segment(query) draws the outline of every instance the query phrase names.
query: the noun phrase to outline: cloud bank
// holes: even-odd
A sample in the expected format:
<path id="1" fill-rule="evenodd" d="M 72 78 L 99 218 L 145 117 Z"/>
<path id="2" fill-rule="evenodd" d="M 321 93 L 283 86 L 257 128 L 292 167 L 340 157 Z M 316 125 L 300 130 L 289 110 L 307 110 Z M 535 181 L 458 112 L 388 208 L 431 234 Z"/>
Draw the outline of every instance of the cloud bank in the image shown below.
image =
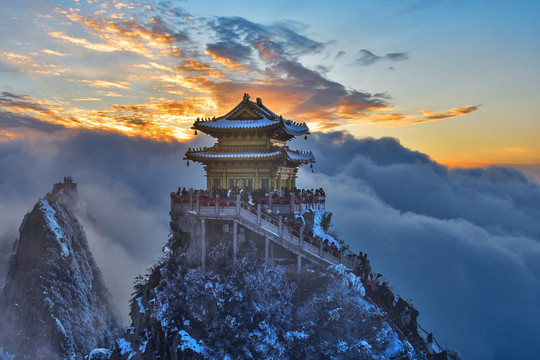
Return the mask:
<path id="1" fill-rule="evenodd" d="M 420 323 L 435 334 L 438 339 L 459 350 L 468 359 L 496 359 L 529 358 L 540 350 L 536 337 L 540 330 L 540 222 L 540 185 L 529 180 L 518 170 L 506 167 L 495 167 L 450 170 L 432 161 L 427 155 L 407 149 L 392 138 L 358 140 L 344 133 L 316 134 L 314 143 L 310 144 L 318 161 L 315 176 L 303 171 L 300 175 L 302 185 L 308 187 L 324 186 L 328 191 L 328 206 L 335 214 L 334 221 L 354 250 L 368 252 L 376 270 L 384 274 L 402 295 L 410 298 L 420 311 Z"/>
<path id="2" fill-rule="evenodd" d="M 500 167 L 451 170 L 432 161 L 427 155 L 407 149 L 394 138 L 356 139 L 344 132 L 324 133 L 315 133 L 311 141 L 295 140 L 294 147 L 308 147 L 316 154 L 315 175 L 301 169 L 299 181 L 303 187 L 325 187 L 328 194 L 328 208 L 335 212 L 334 221 L 353 250 L 367 252 L 376 270 L 382 272 L 402 296 L 410 298 L 420 311 L 420 323 L 435 334 L 438 340 L 459 350 L 467 358 L 486 359 L 528 358 L 540 350 L 535 337 L 540 331 L 540 223 L 540 187 L 514 168 Z M 169 192 L 180 186 L 203 187 L 203 168 L 193 165 L 187 172 L 181 157 L 187 147 L 204 145 L 213 141 L 201 135 L 192 143 L 165 143 L 114 134 L 64 129 L 47 132 L 31 129 L 32 136 L 0 141 L 0 172 L 10 175 L 0 178 L 0 247 L 4 264 L 22 217 L 32 204 L 66 174 L 72 174 L 79 183 L 80 192 L 86 200 L 89 217 L 84 223 L 92 251 L 117 302 L 125 315 L 133 277 L 143 272 L 159 255 L 168 233 Z"/>

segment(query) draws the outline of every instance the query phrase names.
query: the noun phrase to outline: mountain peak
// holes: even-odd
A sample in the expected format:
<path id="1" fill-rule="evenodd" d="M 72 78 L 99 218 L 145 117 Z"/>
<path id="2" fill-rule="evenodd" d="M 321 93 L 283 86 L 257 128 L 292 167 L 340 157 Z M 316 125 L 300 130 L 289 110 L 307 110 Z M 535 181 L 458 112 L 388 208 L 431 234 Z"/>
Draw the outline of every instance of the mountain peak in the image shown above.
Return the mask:
<path id="1" fill-rule="evenodd" d="M 79 198 L 75 184 L 69 176 L 61 183 L 55 184 L 53 191 L 37 202 L 33 208 L 24 218 L 19 230 L 19 235 L 10 263 L 4 287 L 0 295 L 0 345 L 11 354 L 34 359 L 60 359 L 78 357 L 88 354 L 94 348 L 111 346 L 118 330 L 118 321 L 100 272 L 89 249 L 84 230 L 71 209 L 78 210 L 81 216 L 84 203 Z"/>

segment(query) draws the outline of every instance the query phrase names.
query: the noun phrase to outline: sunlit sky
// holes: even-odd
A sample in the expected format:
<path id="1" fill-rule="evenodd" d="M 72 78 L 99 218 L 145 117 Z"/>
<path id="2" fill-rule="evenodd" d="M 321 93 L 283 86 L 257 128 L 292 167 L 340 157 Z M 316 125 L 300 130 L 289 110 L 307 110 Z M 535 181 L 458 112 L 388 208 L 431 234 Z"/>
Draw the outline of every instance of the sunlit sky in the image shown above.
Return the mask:
<path id="1" fill-rule="evenodd" d="M 287 118 L 307 122 L 312 131 L 347 130 L 357 137 L 395 136 L 407 147 L 424 152 L 436 160 L 450 166 L 469 166 L 493 164 L 540 165 L 540 124 L 537 113 L 538 97 L 540 93 L 540 3 L 533 1 L 316 1 L 191 1 L 177 2 L 71 1 L 23 0 L 4 2 L 0 16 L 0 109 L 3 114 L 0 124 L 0 141 L 36 135 L 44 123 L 147 137 L 162 141 L 185 140 L 193 136 L 190 126 L 195 118 L 222 115 L 238 102 L 244 92 L 262 99 L 268 107 Z M 27 117 L 36 118 L 39 122 L 27 122 Z"/>

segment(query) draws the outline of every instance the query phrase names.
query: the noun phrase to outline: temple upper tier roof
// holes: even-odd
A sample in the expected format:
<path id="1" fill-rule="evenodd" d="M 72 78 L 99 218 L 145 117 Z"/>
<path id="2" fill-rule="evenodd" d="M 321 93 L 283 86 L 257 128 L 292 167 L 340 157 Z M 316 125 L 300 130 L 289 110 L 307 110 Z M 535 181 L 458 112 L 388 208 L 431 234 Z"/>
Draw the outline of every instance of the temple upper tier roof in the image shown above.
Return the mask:
<path id="1" fill-rule="evenodd" d="M 285 119 L 281 116 L 277 115 L 265 106 L 260 98 L 257 98 L 255 102 L 249 100 L 250 98 L 248 94 L 244 94 L 243 100 L 227 114 L 216 118 L 197 119 L 191 128 L 199 130 L 217 138 L 228 133 L 249 132 L 263 132 L 267 133 L 269 137 L 281 140 L 289 140 L 297 136 L 305 135 L 309 134 L 309 129 L 305 123 L 300 123 Z"/>

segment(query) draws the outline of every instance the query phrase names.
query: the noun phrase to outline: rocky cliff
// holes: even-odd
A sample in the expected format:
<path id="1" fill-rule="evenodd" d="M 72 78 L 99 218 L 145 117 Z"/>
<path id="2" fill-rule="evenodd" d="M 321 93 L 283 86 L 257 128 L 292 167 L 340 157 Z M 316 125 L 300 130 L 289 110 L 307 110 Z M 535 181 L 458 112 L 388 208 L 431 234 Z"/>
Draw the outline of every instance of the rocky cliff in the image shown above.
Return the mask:
<path id="1" fill-rule="evenodd" d="M 131 310 L 132 325 L 116 345 L 110 360 L 175 359 L 255 359 L 269 358 L 280 359 L 327 359 L 425 359 L 425 355 L 416 352 L 410 344 L 396 333 L 376 306 L 365 300 L 365 290 L 359 278 L 340 265 L 327 268 L 308 266 L 299 284 L 285 266 L 265 265 L 257 256 L 257 249 L 251 245 L 236 263 L 231 260 L 230 242 L 222 242 L 211 251 L 206 271 L 202 272 L 199 266 L 190 265 L 186 252 L 194 238 L 191 234 L 177 230 L 166 247 L 164 255 L 146 276 L 137 279 Z"/>
<path id="2" fill-rule="evenodd" d="M 25 217 L 20 227 L 15 249 L 12 255 L 5 284 L 0 294 L 0 347 L 22 359 L 80 359 L 94 348 L 110 346 L 119 332 L 119 323 L 110 302 L 108 292 L 90 251 L 83 229 L 70 207 L 76 212 L 83 210 L 74 184 L 70 178 L 66 178 L 63 183 L 56 184 L 55 189 L 42 200 L 36 203 L 34 207 Z"/>

